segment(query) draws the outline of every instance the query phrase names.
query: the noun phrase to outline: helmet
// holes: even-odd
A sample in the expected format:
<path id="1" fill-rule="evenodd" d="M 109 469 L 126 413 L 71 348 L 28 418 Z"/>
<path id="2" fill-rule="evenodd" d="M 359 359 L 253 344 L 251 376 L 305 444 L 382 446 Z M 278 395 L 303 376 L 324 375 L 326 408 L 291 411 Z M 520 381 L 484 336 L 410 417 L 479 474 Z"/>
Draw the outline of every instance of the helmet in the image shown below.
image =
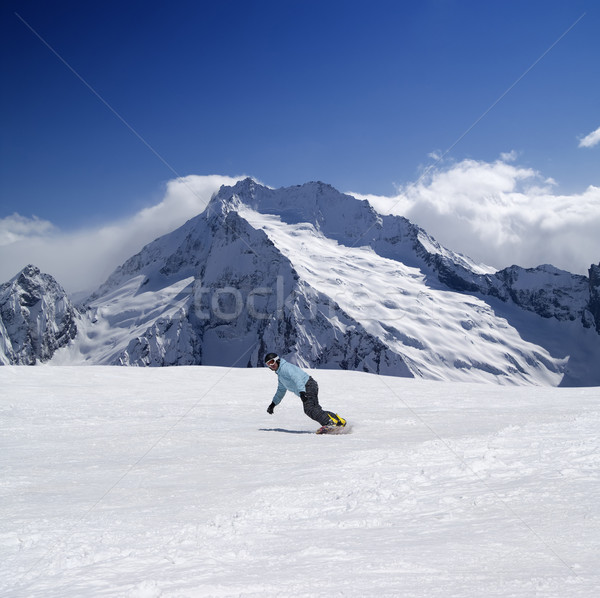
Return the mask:
<path id="1" fill-rule="evenodd" d="M 269 362 L 275 360 L 273 361 L 279 362 L 280 358 L 276 353 L 271 352 L 267 354 L 266 355 L 264 359 L 265 364 Z"/>

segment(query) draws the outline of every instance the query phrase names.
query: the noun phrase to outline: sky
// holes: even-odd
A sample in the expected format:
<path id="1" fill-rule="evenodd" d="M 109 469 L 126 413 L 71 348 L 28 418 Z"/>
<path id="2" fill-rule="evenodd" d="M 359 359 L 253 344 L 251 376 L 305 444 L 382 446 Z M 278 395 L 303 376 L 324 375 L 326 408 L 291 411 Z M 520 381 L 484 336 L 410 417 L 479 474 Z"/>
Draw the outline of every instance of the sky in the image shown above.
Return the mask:
<path id="1" fill-rule="evenodd" d="M 527 267 L 547 262 L 582 275 L 600 256 L 600 5 L 592 0 L 487 2 L 450 0 L 398 1 L 277 0 L 146 2 L 5 1 L 0 10 L 0 281 L 8 280 L 30 261 L 52 274 L 70 291 L 96 287 L 120 263 L 158 235 L 169 232 L 200 211 L 218 186 L 248 175 L 274 188 L 318 180 L 371 200 L 381 211 L 405 215 L 452 249 L 499 269 L 515 263 Z"/>

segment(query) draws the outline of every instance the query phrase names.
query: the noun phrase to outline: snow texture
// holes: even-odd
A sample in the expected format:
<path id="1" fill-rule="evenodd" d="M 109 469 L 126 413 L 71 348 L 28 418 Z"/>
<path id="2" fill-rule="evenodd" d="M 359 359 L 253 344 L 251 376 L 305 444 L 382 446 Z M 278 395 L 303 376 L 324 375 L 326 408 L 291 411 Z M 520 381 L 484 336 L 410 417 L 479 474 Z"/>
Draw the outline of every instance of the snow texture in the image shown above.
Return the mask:
<path id="1" fill-rule="evenodd" d="M 600 413 L 598 388 L 576 389 L 440 382 L 329 370 L 310 371 L 319 382 L 322 405 L 343 415 L 354 426 L 351 435 L 316 436 L 317 425 L 304 416 L 299 399 L 287 395 L 272 417 L 265 412 L 277 382 L 268 370 L 203 367 L 155 368 L 8 366 L 0 369 L 1 444 L 0 595 L 12 598 L 78 598 L 88 596 L 143 598 L 250 597 L 411 597 L 596 598 L 600 584 Z"/>

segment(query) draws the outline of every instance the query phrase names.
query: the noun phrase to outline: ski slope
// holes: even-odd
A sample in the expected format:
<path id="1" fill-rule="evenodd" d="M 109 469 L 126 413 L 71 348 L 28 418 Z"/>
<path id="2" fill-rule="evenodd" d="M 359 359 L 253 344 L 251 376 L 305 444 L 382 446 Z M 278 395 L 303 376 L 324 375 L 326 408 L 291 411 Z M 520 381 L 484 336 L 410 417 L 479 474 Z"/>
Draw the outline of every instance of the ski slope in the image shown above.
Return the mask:
<path id="1" fill-rule="evenodd" d="M 276 386 L 276 377 L 265 369 L 233 369 L 210 367 L 142 368 L 41 366 L 0 368 L 0 485 L 0 594 L 4 597 L 80 598 L 102 596 L 135 598 L 376 596 L 381 597 L 597 597 L 600 586 L 600 388 L 515 387 L 416 380 L 342 371 L 315 371 L 323 407 L 339 412 L 354 425 L 351 435 L 316 436 L 317 424 L 304 416 L 299 399 L 289 393 L 271 416 L 265 412 Z"/>

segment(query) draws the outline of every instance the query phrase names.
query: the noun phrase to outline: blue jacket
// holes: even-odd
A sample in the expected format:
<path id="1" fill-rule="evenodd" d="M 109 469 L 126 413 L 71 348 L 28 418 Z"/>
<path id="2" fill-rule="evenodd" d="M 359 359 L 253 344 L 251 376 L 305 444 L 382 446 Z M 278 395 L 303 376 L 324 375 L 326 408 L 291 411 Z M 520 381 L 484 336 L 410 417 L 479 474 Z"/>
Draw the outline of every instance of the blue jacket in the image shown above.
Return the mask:
<path id="1" fill-rule="evenodd" d="M 292 364 L 281 358 L 276 373 L 278 377 L 278 385 L 276 393 L 272 401 L 275 405 L 279 404 L 288 390 L 300 396 L 300 393 L 305 391 L 306 384 L 310 376 L 297 366 Z"/>

